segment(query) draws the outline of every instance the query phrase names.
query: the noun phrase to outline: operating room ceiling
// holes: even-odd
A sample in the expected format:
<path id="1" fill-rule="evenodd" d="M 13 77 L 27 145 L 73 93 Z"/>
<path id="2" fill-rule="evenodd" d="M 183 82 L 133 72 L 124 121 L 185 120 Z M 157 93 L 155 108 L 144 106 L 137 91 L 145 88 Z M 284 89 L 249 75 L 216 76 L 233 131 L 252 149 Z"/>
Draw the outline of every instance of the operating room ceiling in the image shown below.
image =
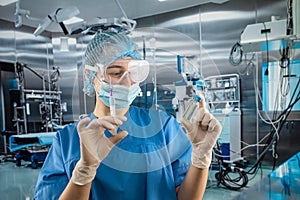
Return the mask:
<path id="1" fill-rule="evenodd" d="M 103 18 L 118 17 L 123 17 L 122 11 L 115 0 L 20 0 L 20 9 L 30 11 L 29 19 L 24 16 L 22 18 L 22 24 L 36 28 L 39 23 L 38 19 L 42 20 L 49 14 L 55 11 L 59 8 L 66 8 L 71 6 L 75 6 L 79 9 L 80 13 L 77 17 L 87 20 L 99 17 Z M 135 19 L 181 9 L 212 2 L 213 3 L 223 3 L 229 0 L 165 0 L 161 1 L 157 0 L 119 0 L 120 5 L 129 19 Z M 16 3 L 12 3 L 5 6 L 0 6 L 0 19 L 7 21 L 13 22 L 15 21 Z M 57 24 L 53 24 L 45 30 L 52 32 L 60 32 L 61 30 Z M 6 0 L 0 0 L 1 2 Z"/>

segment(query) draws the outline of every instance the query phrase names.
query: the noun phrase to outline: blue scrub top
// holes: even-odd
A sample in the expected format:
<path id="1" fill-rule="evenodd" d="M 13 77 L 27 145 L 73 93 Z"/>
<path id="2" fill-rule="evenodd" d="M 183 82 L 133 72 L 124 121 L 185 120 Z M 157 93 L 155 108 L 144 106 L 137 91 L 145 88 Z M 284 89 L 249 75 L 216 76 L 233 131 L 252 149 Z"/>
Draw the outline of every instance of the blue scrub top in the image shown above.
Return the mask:
<path id="1" fill-rule="evenodd" d="M 132 106 L 126 114 L 127 120 L 120 126 L 119 130 L 127 130 L 128 136 L 118 143 L 109 154 L 102 162 L 97 170 L 96 176 L 92 183 L 90 199 L 101 200 L 157 200 L 161 199 L 168 200 L 177 200 L 175 188 L 181 184 L 189 168 L 192 148 L 190 143 L 185 133 L 175 118 L 161 111 L 153 110 L 147 110 Z M 34 199 L 39 200 L 43 200 L 58 199 L 68 183 L 71 177 L 73 169 L 80 158 L 80 152 L 79 139 L 76 127 L 77 123 L 74 123 L 67 126 L 62 130 L 58 131 L 54 139 L 40 173 L 36 187 Z M 92 114 L 90 116 L 92 119 L 96 117 Z M 109 137 L 109 132 L 104 133 Z"/>

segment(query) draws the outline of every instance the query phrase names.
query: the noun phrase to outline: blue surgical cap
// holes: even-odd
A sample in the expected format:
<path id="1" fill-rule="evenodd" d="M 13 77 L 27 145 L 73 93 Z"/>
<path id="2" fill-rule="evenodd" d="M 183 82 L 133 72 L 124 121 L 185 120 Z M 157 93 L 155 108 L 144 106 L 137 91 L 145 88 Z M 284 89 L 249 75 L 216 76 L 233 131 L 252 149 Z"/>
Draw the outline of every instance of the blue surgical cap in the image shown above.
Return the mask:
<path id="1" fill-rule="evenodd" d="M 134 59 L 141 59 L 141 54 L 139 53 L 137 44 L 133 42 L 133 40 L 123 33 L 118 33 L 112 32 L 105 31 L 101 32 L 98 32 L 89 43 L 85 52 L 84 61 L 85 65 L 94 66 L 92 67 L 101 66 L 105 67 L 117 60 L 128 56 Z M 94 71 L 86 70 L 86 74 L 85 78 L 83 91 L 87 94 L 90 95 L 94 94 L 94 89 L 92 83 L 92 81 L 96 74 Z"/>

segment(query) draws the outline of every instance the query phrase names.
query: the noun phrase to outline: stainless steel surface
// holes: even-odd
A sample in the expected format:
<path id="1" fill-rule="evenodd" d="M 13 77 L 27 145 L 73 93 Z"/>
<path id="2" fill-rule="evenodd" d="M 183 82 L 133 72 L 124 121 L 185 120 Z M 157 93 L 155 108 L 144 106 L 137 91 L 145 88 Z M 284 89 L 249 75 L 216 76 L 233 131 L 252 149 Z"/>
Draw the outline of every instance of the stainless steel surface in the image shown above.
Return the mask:
<path id="1" fill-rule="evenodd" d="M 87 1 L 73 0 L 50 0 L 20 0 L 20 9 L 26 10 L 30 12 L 30 16 L 36 20 L 30 20 L 23 16 L 23 25 L 28 25 L 32 27 L 37 27 L 39 23 L 36 19 L 42 20 L 49 14 L 56 11 L 59 8 L 66 8 L 70 6 L 76 6 L 80 10 L 80 14 L 77 16 L 86 19 L 90 19 L 98 17 L 102 18 L 113 17 L 122 17 L 123 15 L 121 10 L 118 6 L 115 0 L 91 0 Z M 209 2 L 222 3 L 229 0 L 188 0 L 184 1 L 180 0 L 175 0 L 160 2 L 157 0 L 123 0 L 119 1 L 122 8 L 125 12 L 129 19 L 134 19 L 139 18 L 147 16 L 152 16 L 161 13 L 168 12 L 176 10 L 190 7 L 203 4 Z M 16 4 L 15 3 L 5 6 L 0 6 L 0 19 L 1 19 L 13 22 L 15 19 L 14 15 L 16 10 Z M 49 31 L 56 32 L 62 32 L 62 31 L 58 24 L 53 23 L 48 29 Z"/>
<path id="2" fill-rule="evenodd" d="M 254 86 L 255 77 L 258 77 L 259 88 L 261 89 L 261 67 L 263 62 L 266 62 L 267 58 L 266 52 L 259 52 L 254 56 L 257 61 L 253 67 L 246 65 L 253 54 L 247 55 L 248 60 L 242 63 L 238 66 L 232 66 L 229 62 L 229 55 L 233 44 L 240 41 L 240 36 L 242 32 L 248 24 L 260 23 L 271 21 L 271 16 L 277 16 L 281 19 L 286 19 L 286 1 L 282 0 L 268 0 L 260 1 L 256 0 L 244 1 L 233 0 L 220 5 L 208 4 L 194 7 L 186 10 L 176 11 L 151 17 L 146 17 L 137 20 L 138 27 L 137 31 L 147 29 L 147 34 L 140 31 L 142 36 L 144 34 L 148 42 L 151 37 L 155 37 L 157 41 L 157 46 L 156 61 L 158 76 L 157 80 L 159 84 L 167 84 L 171 90 L 174 90 L 171 83 L 179 78 L 175 61 L 176 54 L 191 55 L 198 55 L 200 59 L 196 59 L 196 65 L 202 73 L 204 77 L 223 74 L 239 73 L 241 77 L 241 97 L 242 119 L 242 140 L 250 144 L 255 144 L 258 131 L 258 138 L 264 137 L 270 129 L 270 126 L 257 119 Z M 300 137 L 296 135 L 297 123 L 282 130 L 282 135 L 287 137 L 279 144 L 280 154 L 279 162 L 284 161 L 288 156 L 296 152 L 299 145 L 294 146 L 289 149 L 284 148 L 285 145 L 291 145 L 292 141 Z M 243 152 L 247 159 L 256 159 L 256 148 L 248 148 Z M 279 60 L 281 57 L 276 48 L 269 52 L 269 60 Z M 299 59 L 299 51 L 295 50 L 293 55 L 293 59 Z M 267 160 L 272 160 L 271 156 L 267 156 Z M 258 74 L 254 75 L 257 70 Z"/>
<path id="3" fill-rule="evenodd" d="M 274 200 L 275 199 L 300 199 L 300 190 L 299 192 L 300 184 L 299 180 L 300 172 L 300 167 L 299 169 L 300 161 L 300 153 L 293 156 L 286 161 L 273 171 L 267 176 L 256 184 L 250 187 L 242 192 L 233 199 L 237 200 L 252 199 Z"/>
<path id="4" fill-rule="evenodd" d="M 13 64 L 16 60 L 16 47 L 15 38 L 16 38 L 14 29 L 10 23 L 3 21 L 0 20 L 0 25 L 1 23 L 0 30 L 0 36 L 1 40 L 0 51 L 0 61 L 5 62 L 13 62 Z"/>
<path id="5" fill-rule="evenodd" d="M 53 49 L 53 53 L 54 65 L 60 68 L 61 77 L 58 83 L 59 86 L 62 91 L 62 102 L 67 102 L 67 112 L 63 114 L 63 118 L 67 121 L 72 121 L 78 119 L 79 109 L 79 91 L 73 92 L 75 85 L 78 85 L 77 78 L 79 76 L 78 71 L 78 61 L 82 61 L 81 52 L 77 48 L 77 42 L 75 38 L 66 38 L 68 45 L 68 50 L 62 49 L 62 43 L 65 38 L 63 37 L 54 37 L 52 39 Z"/>
<path id="6" fill-rule="evenodd" d="M 287 118 L 287 121 L 300 121 L 300 111 L 295 111 L 291 112 Z M 276 112 L 272 111 L 262 111 L 261 114 L 266 121 L 269 118 L 267 117 L 274 116 L 277 118 L 279 117 L 280 113 L 279 111 L 279 113 L 275 111 Z"/>

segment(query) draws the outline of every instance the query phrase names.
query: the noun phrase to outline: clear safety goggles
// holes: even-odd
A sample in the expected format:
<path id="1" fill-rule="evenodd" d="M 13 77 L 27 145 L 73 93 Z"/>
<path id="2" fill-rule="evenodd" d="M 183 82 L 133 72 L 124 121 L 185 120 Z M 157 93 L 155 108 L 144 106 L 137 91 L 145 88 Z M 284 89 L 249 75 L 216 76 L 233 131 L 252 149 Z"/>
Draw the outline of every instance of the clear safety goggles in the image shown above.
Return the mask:
<path id="1" fill-rule="evenodd" d="M 99 72 L 99 70 L 102 77 L 102 80 L 108 83 L 117 84 L 122 84 L 122 83 L 130 80 L 133 83 L 139 83 L 145 81 L 149 73 L 149 62 L 145 60 L 127 60 L 123 59 L 115 62 L 114 62 L 106 67 L 105 67 L 98 65 L 97 64 L 98 68 L 97 72 Z M 85 68 L 88 69 L 95 71 L 95 67 L 90 68 L 92 67 L 89 66 Z"/>

